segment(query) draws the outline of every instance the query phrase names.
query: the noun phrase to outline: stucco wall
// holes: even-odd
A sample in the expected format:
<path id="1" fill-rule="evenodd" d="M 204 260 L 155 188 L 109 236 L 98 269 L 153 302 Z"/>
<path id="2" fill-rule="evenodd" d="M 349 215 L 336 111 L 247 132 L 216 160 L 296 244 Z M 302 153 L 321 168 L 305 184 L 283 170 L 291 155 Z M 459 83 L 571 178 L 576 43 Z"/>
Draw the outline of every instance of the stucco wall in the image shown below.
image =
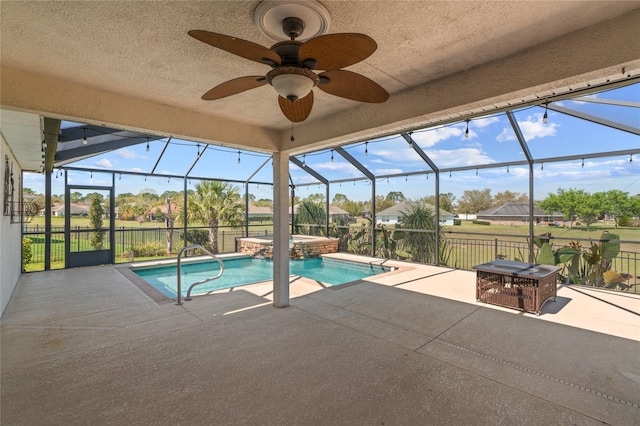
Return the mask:
<path id="1" fill-rule="evenodd" d="M 2 215 L 0 218 L 0 311 L 3 313 L 8 303 L 20 277 L 21 271 L 21 232 L 19 223 L 10 224 L 10 217 Z M 14 198 L 17 200 L 19 188 L 19 177 L 21 174 L 21 169 L 13 157 L 4 139 L 0 134 L 0 157 L 1 161 L 0 174 L 0 181 L 4 186 L 5 172 L 5 154 L 13 164 L 13 173 L 15 184 Z M 2 202 L 4 206 L 4 200 Z"/>

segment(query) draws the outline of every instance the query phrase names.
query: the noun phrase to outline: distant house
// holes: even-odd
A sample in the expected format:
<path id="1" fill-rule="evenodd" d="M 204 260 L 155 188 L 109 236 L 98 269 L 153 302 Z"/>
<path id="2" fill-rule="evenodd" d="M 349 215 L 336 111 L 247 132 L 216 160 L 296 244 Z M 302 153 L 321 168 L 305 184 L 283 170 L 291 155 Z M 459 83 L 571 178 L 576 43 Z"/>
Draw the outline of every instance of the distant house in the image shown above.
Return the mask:
<path id="1" fill-rule="evenodd" d="M 165 220 L 168 214 L 168 208 L 166 204 L 162 204 L 150 209 L 148 213 L 148 219 L 151 221 L 156 221 Z M 174 219 L 181 208 L 176 203 L 171 202 L 171 212 L 174 217 Z"/>
<path id="2" fill-rule="evenodd" d="M 329 210 L 330 222 L 342 221 L 344 222 L 348 221 L 349 217 L 350 216 L 348 212 L 338 206 L 330 205 Z"/>
<path id="3" fill-rule="evenodd" d="M 493 224 L 521 224 L 529 221 L 529 203 L 507 203 L 501 206 L 488 209 L 481 212 L 477 213 L 477 219 L 482 220 L 489 221 Z M 548 214 L 542 210 L 534 208 L 533 217 L 534 222 L 538 224 L 557 224 L 564 219 L 562 213 L 555 212 Z"/>
<path id="4" fill-rule="evenodd" d="M 266 206 L 257 206 L 252 203 L 249 203 L 248 208 L 247 214 L 249 221 L 262 222 L 266 220 L 272 220 L 273 216 L 273 212 L 271 208 Z"/>
<path id="5" fill-rule="evenodd" d="M 70 203 L 70 212 L 71 216 L 88 216 L 90 209 L 90 205 L 81 203 Z M 57 217 L 65 217 L 65 203 L 54 203 L 51 207 L 51 215 Z"/>
<path id="6" fill-rule="evenodd" d="M 376 213 L 376 224 L 388 225 L 395 224 L 401 222 L 406 213 L 410 210 L 411 206 L 414 202 L 409 201 L 407 202 L 402 202 L 380 212 Z M 454 225 L 454 214 L 440 208 L 440 225 Z M 424 203 L 425 206 L 435 212 L 435 208 L 433 205 Z"/>

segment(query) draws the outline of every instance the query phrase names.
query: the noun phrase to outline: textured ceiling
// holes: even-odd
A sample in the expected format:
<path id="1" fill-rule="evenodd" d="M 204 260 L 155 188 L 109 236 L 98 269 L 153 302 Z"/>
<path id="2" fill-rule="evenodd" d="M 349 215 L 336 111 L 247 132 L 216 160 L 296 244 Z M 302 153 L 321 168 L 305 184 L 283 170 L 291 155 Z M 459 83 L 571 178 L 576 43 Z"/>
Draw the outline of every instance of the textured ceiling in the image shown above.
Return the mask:
<path id="1" fill-rule="evenodd" d="M 232 35 L 266 46 L 274 44 L 253 24 L 253 12 L 259 1 L 170 1 L 0 2 L 1 48 L 3 107 L 30 110 L 44 115 L 213 142 L 271 151 L 339 143 L 342 137 L 351 140 L 397 129 L 410 128 L 447 111 L 479 105 L 480 99 L 501 94 L 490 87 L 504 83 L 503 94 L 520 93 L 527 87 L 543 85 L 551 92 L 556 81 L 578 73 L 600 77 L 597 72 L 627 59 L 637 66 L 640 53 L 622 53 L 608 61 L 598 58 L 592 70 L 581 64 L 572 69 L 565 62 L 588 63 L 584 58 L 566 57 L 574 45 L 606 43 L 607 20 L 618 19 L 615 29 L 638 22 L 640 2 L 520 1 L 505 2 L 465 1 L 322 1 L 332 17 L 329 32 L 361 32 L 375 39 L 379 48 L 369 59 L 347 68 L 375 80 L 390 92 L 391 98 L 386 104 L 364 104 L 339 98 L 315 89 L 315 104 L 308 121 L 295 126 L 300 147 L 287 146 L 290 124 L 280 112 L 274 90 L 269 85 L 216 101 L 202 101 L 200 96 L 217 84 L 240 76 L 265 74 L 270 68 L 203 44 L 187 35 L 187 30 L 200 29 Z M 536 59 L 556 54 L 557 65 L 546 61 L 542 69 L 536 69 Z M 482 72 L 482 64 L 496 64 L 499 73 Z M 553 44 L 565 37 L 567 42 Z"/>

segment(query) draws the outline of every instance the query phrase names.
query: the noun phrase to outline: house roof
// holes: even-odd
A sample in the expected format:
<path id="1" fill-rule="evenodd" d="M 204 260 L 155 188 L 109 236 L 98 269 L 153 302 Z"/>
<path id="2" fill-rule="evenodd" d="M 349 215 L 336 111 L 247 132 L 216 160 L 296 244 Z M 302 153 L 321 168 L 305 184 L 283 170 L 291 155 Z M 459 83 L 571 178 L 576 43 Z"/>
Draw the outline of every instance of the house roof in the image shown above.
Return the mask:
<path id="1" fill-rule="evenodd" d="M 161 205 L 160 205 L 150 209 L 151 214 L 152 213 L 157 213 L 168 214 L 168 209 L 166 205 L 167 204 L 163 204 Z M 172 203 L 171 208 L 172 206 L 172 213 L 175 213 L 174 214 L 182 208 L 175 203 Z"/>
<path id="2" fill-rule="evenodd" d="M 349 215 L 349 213 L 341 208 L 339 207 L 334 205 L 330 205 L 329 208 L 329 214 L 332 215 Z M 298 210 L 299 204 L 295 204 L 294 207 L 294 215 Z"/>
<path id="3" fill-rule="evenodd" d="M 249 203 L 248 210 L 248 214 L 251 215 L 272 215 L 273 213 L 272 209 L 270 207 L 264 206 L 257 206 L 251 203 Z"/>
<path id="4" fill-rule="evenodd" d="M 477 216 L 500 217 L 512 216 L 518 218 L 529 215 L 529 203 L 506 203 L 506 204 L 488 209 L 478 213 Z M 554 212 L 549 214 L 540 209 L 534 208 L 534 216 L 562 216 L 562 213 Z"/>
<path id="5" fill-rule="evenodd" d="M 349 213 L 343 209 L 338 206 L 330 205 L 329 208 L 329 214 L 332 215 L 349 215 Z"/>
<path id="6" fill-rule="evenodd" d="M 90 210 L 90 206 L 85 204 L 75 203 L 70 203 L 70 209 L 71 213 L 88 213 Z M 53 212 L 65 212 L 65 203 L 56 203 L 52 205 L 51 210 Z"/>
<path id="7" fill-rule="evenodd" d="M 376 213 L 376 217 L 381 216 L 395 216 L 400 217 L 404 215 L 410 208 L 412 204 L 416 203 L 412 201 L 405 201 L 397 204 L 382 211 Z M 445 210 L 440 209 L 440 216 L 443 217 L 448 216 L 452 217 L 455 215 Z M 427 203 L 421 203 L 426 207 L 430 209 L 435 212 L 435 206 Z"/>

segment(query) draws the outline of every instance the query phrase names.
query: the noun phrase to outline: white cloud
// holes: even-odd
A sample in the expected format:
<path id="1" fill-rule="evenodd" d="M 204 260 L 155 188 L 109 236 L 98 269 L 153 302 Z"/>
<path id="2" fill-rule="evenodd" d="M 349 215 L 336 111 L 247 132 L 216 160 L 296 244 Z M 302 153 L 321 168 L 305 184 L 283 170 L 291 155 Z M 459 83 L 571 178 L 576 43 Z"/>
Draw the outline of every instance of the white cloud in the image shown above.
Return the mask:
<path id="1" fill-rule="evenodd" d="M 462 136 L 465 131 L 458 127 L 441 127 L 422 132 L 414 132 L 411 137 L 422 147 L 431 147 L 439 142 L 444 141 L 453 137 L 458 137 Z"/>
<path id="2" fill-rule="evenodd" d="M 104 168 L 112 168 L 112 164 L 108 159 L 104 158 L 103 158 L 93 163 L 97 166 Z"/>
<path id="3" fill-rule="evenodd" d="M 460 166 L 475 165 L 490 164 L 495 163 L 495 160 L 488 156 L 479 149 L 475 148 L 461 148 L 463 149 L 449 150 L 431 150 L 426 153 L 433 161 L 437 165 L 442 168 L 447 167 Z"/>
<path id="4" fill-rule="evenodd" d="M 497 117 L 483 117 L 485 118 L 481 118 L 472 120 L 470 126 L 481 128 L 487 127 L 500 121 L 501 120 Z"/>
<path id="5" fill-rule="evenodd" d="M 528 167 L 510 167 L 509 170 L 509 175 L 515 176 L 517 178 L 529 177 L 529 171 Z"/>
<path id="6" fill-rule="evenodd" d="M 336 172 L 350 176 L 348 177 L 360 176 L 362 175 L 354 166 L 347 162 L 339 161 L 334 162 L 327 162 L 310 164 L 309 166 L 314 170 L 319 172 L 323 171 L 330 172 Z"/>
<path id="7" fill-rule="evenodd" d="M 386 164 L 401 163 L 406 164 L 407 162 L 412 161 L 424 163 L 418 154 L 412 149 L 407 146 L 398 149 L 380 150 L 370 151 L 370 155 L 382 157 L 387 161 L 381 164 Z M 372 162 L 375 160 L 371 160 Z"/>
<path id="8" fill-rule="evenodd" d="M 135 168 L 131 168 L 127 169 L 128 171 L 135 172 L 144 172 L 146 171 L 142 169 L 137 167 L 133 167 Z"/>
<path id="9" fill-rule="evenodd" d="M 520 128 L 526 141 L 529 142 L 537 138 L 541 138 L 555 135 L 558 127 L 558 123 L 551 122 L 545 123 L 547 124 L 542 123 L 542 114 L 537 114 L 527 117 L 526 119 L 518 122 Z M 498 142 L 502 142 L 516 140 L 515 134 L 512 128 L 508 127 L 505 127 L 500 135 L 498 135 L 496 139 Z"/>
<path id="10" fill-rule="evenodd" d="M 118 150 L 114 153 L 118 156 L 124 159 L 135 159 L 139 158 L 138 154 L 135 151 L 125 148 Z"/>

